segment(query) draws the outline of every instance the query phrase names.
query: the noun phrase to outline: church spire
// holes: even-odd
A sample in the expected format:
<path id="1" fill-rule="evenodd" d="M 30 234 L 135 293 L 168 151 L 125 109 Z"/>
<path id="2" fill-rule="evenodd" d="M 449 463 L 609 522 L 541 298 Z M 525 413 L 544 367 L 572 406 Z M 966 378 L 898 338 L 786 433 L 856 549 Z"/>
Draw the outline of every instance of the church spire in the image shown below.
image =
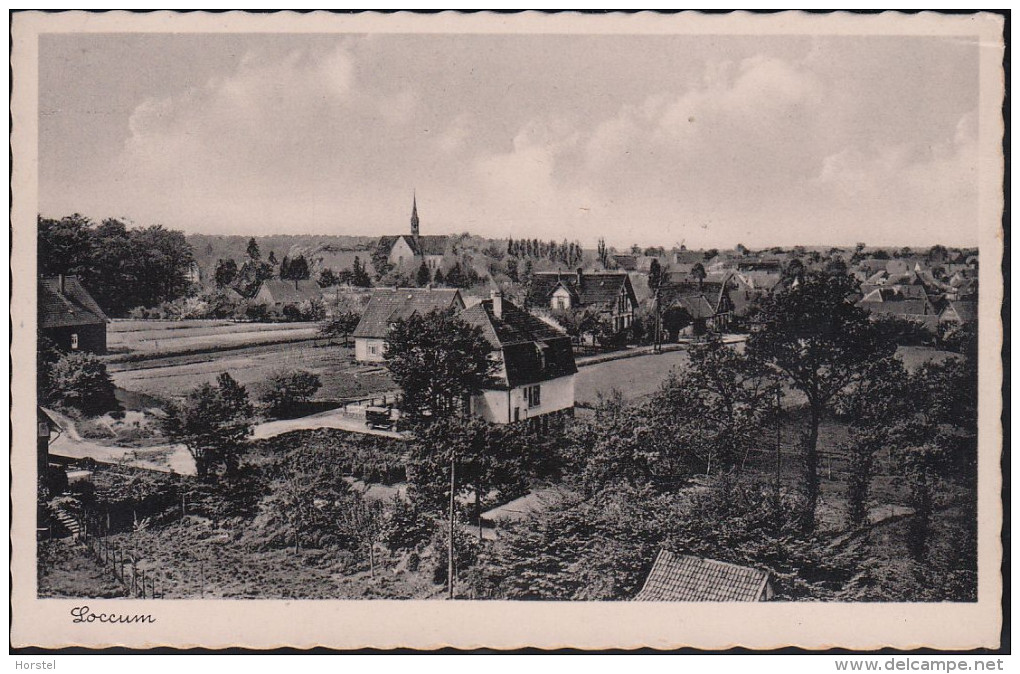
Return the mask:
<path id="1" fill-rule="evenodd" d="M 413 202 L 411 218 L 411 234 L 414 239 L 417 240 L 419 233 L 419 220 L 416 203 L 416 193 L 413 196 Z"/>

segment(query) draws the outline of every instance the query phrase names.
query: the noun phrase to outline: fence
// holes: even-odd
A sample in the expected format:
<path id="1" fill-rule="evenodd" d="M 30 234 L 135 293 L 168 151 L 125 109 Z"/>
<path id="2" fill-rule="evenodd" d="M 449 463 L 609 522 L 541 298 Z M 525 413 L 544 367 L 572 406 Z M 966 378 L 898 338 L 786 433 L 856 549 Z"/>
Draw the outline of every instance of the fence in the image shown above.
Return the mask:
<path id="1" fill-rule="evenodd" d="M 77 540 L 93 558 L 97 560 L 104 569 L 110 571 L 116 579 L 122 583 L 131 598 L 154 599 L 165 597 L 166 581 L 165 576 L 151 569 L 147 570 L 142 565 L 143 560 L 133 552 L 126 552 L 115 544 L 108 536 L 108 525 L 101 520 L 86 513 L 75 518 L 79 529 L 75 534 Z"/>

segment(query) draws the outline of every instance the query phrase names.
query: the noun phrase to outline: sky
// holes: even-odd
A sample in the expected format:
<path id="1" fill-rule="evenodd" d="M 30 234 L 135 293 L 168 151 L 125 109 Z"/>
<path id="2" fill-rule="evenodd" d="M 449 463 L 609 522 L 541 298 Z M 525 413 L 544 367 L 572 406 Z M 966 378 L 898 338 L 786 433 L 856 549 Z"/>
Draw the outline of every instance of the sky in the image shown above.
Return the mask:
<path id="1" fill-rule="evenodd" d="M 974 245 L 977 241 L 978 166 L 977 161 L 978 48 L 975 40 L 929 37 L 554 35 L 47 34 L 40 37 L 39 104 L 39 213 L 50 218 L 78 212 L 96 219 L 118 216 L 138 225 L 161 224 L 191 233 L 375 235 L 407 231 L 412 194 L 416 194 L 423 234 L 460 233 L 579 241 L 591 247 L 600 236 L 612 245 L 714 247 L 792 245 Z"/>

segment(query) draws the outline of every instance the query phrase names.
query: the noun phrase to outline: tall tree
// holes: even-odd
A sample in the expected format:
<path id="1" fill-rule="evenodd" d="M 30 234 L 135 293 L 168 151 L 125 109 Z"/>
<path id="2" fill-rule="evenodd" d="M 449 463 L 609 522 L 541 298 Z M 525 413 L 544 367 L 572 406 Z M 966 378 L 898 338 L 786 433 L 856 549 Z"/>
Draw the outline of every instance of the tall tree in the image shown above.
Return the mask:
<path id="1" fill-rule="evenodd" d="M 875 461 L 880 450 L 886 449 L 890 452 L 904 441 L 905 432 L 916 411 L 917 392 L 912 390 L 908 375 L 901 362 L 893 356 L 869 364 L 857 383 L 849 387 L 835 399 L 835 410 L 848 424 L 848 437 L 845 443 L 850 462 L 849 476 L 847 481 L 848 517 L 851 526 L 861 526 L 867 523 L 868 502 Z"/>
<path id="2" fill-rule="evenodd" d="M 417 270 L 415 279 L 417 287 L 423 287 L 429 284 L 431 280 L 431 276 L 429 268 L 423 260 Z"/>
<path id="3" fill-rule="evenodd" d="M 364 265 L 361 261 L 359 256 L 355 256 L 351 270 L 352 274 L 352 285 L 359 287 L 371 287 L 371 280 L 366 270 Z"/>
<path id="4" fill-rule="evenodd" d="M 170 403 L 163 425 L 167 438 L 185 445 L 194 460 L 198 477 L 203 480 L 209 479 L 221 465 L 228 477 L 236 474 L 247 439 L 252 430 L 252 408 L 245 388 L 237 383 L 227 372 L 218 376 L 215 386 L 206 382 L 192 390 L 181 400 Z"/>
<path id="5" fill-rule="evenodd" d="M 261 252 L 257 242 L 254 237 L 251 237 L 246 248 L 246 253 L 249 259 L 253 261 L 257 261 L 261 260 Z"/>
<path id="6" fill-rule="evenodd" d="M 385 355 L 387 366 L 403 394 L 402 411 L 413 420 L 444 418 L 461 414 L 466 398 L 482 389 L 487 382 L 492 366 L 489 356 L 492 348 L 482 335 L 480 327 L 467 325 L 450 311 L 433 310 L 425 314 L 415 314 L 408 318 L 397 320 L 389 331 L 385 347 Z"/>
<path id="7" fill-rule="evenodd" d="M 872 362 L 892 355 L 897 347 L 869 322 L 867 311 L 855 305 L 852 299 L 859 289 L 853 277 L 814 272 L 806 274 L 803 282 L 764 299 L 752 319 L 753 328 L 748 340 L 748 354 L 774 366 L 808 399 L 809 425 L 804 437 L 805 471 L 805 501 L 804 526 L 813 529 L 819 491 L 818 460 L 818 436 L 820 424 L 834 397 L 864 376 Z"/>
<path id="8" fill-rule="evenodd" d="M 661 285 L 663 278 L 663 272 L 660 264 L 658 260 L 653 258 L 649 266 L 648 281 L 648 288 L 654 291 Z"/>
<path id="9" fill-rule="evenodd" d="M 214 275 L 215 282 L 217 287 L 223 288 L 231 285 L 237 277 L 238 269 L 236 262 L 231 258 L 217 260 Z"/>

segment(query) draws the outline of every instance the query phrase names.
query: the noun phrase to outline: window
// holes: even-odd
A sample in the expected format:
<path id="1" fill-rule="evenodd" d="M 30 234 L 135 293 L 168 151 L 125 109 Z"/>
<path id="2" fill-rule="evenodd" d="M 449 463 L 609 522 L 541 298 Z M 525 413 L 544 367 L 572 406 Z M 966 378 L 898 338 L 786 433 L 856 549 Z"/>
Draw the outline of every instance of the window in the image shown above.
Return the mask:
<path id="1" fill-rule="evenodd" d="M 378 346 L 374 344 L 368 346 L 368 351 L 370 355 L 378 355 Z"/>
<path id="2" fill-rule="evenodd" d="M 537 407 L 541 405 L 541 389 L 540 385 L 535 385 L 533 386 L 525 387 L 524 392 L 529 408 Z"/>
<path id="3" fill-rule="evenodd" d="M 77 333 L 71 333 L 71 349 L 76 351 L 79 347 L 79 337 Z"/>
<path id="4" fill-rule="evenodd" d="M 514 407 L 513 414 L 513 421 L 516 422 L 520 421 L 520 408 L 518 407 Z"/>
<path id="5" fill-rule="evenodd" d="M 555 297 L 555 309 L 562 310 L 567 309 L 566 303 L 566 299 L 562 297 Z"/>

